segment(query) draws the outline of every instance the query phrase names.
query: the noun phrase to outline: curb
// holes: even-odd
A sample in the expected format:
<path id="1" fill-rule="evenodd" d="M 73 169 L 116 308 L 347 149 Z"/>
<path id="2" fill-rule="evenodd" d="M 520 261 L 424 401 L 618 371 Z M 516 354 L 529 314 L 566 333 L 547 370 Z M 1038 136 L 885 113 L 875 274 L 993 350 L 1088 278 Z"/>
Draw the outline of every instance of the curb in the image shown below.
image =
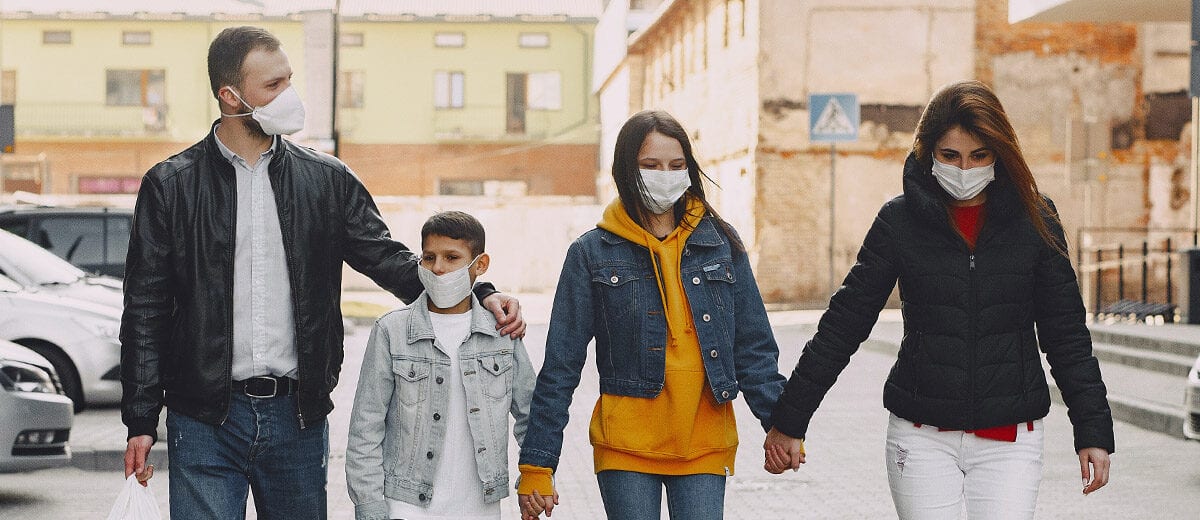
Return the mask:
<path id="1" fill-rule="evenodd" d="M 78 448 L 72 447 L 70 466 L 86 471 L 109 472 L 123 471 L 124 463 L 124 450 L 116 449 L 110 449 Z M 167 469 L 168 465 L 167 447 L 156 444 L 151 450 L 149 457 L 150 462 L 159 470 Z"/>

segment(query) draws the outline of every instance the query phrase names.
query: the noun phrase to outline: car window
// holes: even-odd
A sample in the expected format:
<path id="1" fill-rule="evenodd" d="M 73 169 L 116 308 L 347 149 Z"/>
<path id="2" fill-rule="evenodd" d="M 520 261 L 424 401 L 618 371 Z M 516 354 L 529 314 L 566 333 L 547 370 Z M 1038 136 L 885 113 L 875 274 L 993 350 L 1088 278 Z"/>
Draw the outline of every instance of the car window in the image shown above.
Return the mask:
<path id="1" fill-rule="evenodd" d="M 108 217 L 107 221 L 108 225 L 106 239 L 106 263 L 110 265 L 115 264 L 123 264 L 126 258 L 130 233 L 130 219 L 126 217 Z"/>
<path id="2" fill-rule="evenodd" d="M 17 280 L 22 284 L 37 285 L 59 283 L 72 283 L 84 276 L 84 272 L 62 259 L 29 241 L 6 232 L 0 232 L 0 265 L 4 266 L 7 275 Z"/>
<path id="3" fill-rule="evenodd" d="M 13 221 L 7 222 L 0 223 L 0 229 L 4 230 L 22 237 L 25 237 L 27 232 L 28 227 L 26 221 Z"/>
<path id="4" fill-rule="evenodd" d="M 48 217 L 41 219 L 36 238 L 38 243 L 58 256 L 76 265 L 96 265 L 104 263 L 104 219 L 96 217 Z"/>

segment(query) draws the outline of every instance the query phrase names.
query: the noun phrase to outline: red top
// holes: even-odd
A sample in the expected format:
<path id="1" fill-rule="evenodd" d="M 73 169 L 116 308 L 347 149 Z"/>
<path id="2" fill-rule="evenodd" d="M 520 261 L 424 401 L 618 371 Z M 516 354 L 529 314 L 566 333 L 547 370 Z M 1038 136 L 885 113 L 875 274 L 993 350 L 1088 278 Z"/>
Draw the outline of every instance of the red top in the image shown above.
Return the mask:
<path id="1" fill-rule="evenodd" d="M 984 204 L 970 206 L 951 206 L 951 214 L 955 225 L 957 229 L 961 234 L 971 250 L 974 250 L 975 245 L 983 220 L 984 213 L 983 212 Z"/>

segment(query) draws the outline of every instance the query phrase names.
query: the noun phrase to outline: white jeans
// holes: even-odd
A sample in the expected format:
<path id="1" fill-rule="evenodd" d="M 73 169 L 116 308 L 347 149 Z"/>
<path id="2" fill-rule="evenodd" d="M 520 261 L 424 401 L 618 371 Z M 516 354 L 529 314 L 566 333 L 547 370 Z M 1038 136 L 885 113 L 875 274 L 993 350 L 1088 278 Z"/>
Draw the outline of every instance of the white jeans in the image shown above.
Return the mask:
<path id="1" fill-rule="evenodd" d="M 960 431 L 938 431 L 938 427 L 926 425 L 920 426 L 891 414 L 888 428 L 885 459 L 891 493 L 900 520 L 952 520 L 960 517 L 965 497 L 967 518 L 971 520 L 1032 519 L 1041 478 L 1044 433 L 1042 420 L 1033 421 L 1034 429 L 1029 432 L 1025 423 L 1019 424 L 1016 442 L 996 441 Z"/>

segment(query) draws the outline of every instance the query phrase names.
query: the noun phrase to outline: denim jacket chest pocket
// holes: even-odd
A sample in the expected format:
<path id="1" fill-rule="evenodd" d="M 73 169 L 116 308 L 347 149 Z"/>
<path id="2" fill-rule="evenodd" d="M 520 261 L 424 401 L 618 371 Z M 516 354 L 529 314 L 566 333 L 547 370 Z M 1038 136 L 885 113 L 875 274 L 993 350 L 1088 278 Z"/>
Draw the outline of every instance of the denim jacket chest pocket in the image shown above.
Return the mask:
<path id="1" fill-rule="evenodd" d="M 731 260 L 726 258 L 709 263 L 703 266 L 700 271 L 705 284 L 708 295 L 714 305 L 719 308 L 724 309 L 733 307 L 733 292 L 736 281 L 736 277 L 733 271 Z"/>
<path id="2" fill-rule="evenodd" d="M 419 359 L 400 357 L 393 357 L 392 366 L 396 387 L 396 393 L 402 403 L 407 406 L 416 406 L 429 398 L 429 380 L 432 369 L 432 362 L 427 359 Z"/>
<path id="3" fill-rule="evenodd" d="M 487 397 L 497 399 L 504 399 L 509 397 L 511 392 L 514 360 L 511 352 L 500 352 L 493 354 L 485 354 L 477 360 L 480 378 L 480 384 L 482 391 Z"/>
<path id="4" fill-rule="evenodd" d="M 616 322 L 627 316 L 631 311 L 641 308 L 643 296 L 643 284 L 654 282 L 645 268 L 632 262 L 609 262 L 592 267 L 591 272 L 591 280 L 599 300 L 604 307 L 603 315 L 612 322 Z"/>

